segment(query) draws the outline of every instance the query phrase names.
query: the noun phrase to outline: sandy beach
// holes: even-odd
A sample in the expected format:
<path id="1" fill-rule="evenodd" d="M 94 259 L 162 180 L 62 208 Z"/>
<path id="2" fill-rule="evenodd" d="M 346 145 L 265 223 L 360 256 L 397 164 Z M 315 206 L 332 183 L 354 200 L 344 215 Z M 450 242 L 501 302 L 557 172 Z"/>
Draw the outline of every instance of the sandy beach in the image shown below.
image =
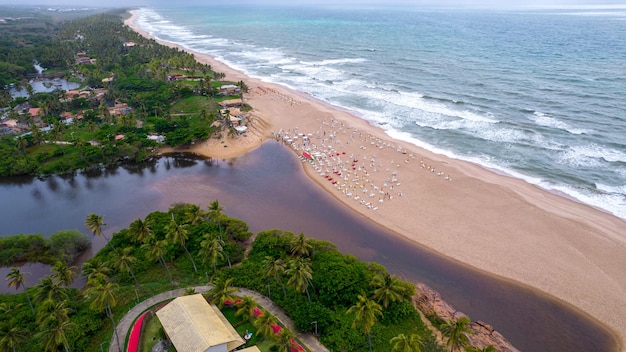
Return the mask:
<path id="1" fill-rule="evenodd" d="M 212 65 L 213 70 L 226 73 L 226 81 L 245 81 L 250 89 L 245 98 L 254 109 L 245 135 L 220 140 L 214 139 L 195 144 L 191 151 L 218 159 L 235 157 L 256 147 L 269 138 L 276 138 L 303 158 L 302 165 L 311 180 L 326 190 L 340 202 L 398 234 L 456 260 L 488 273 L 512 280 L 553 296 L 579 309 L 611 330 L 619 341 L 621 352 L 626 350 L 626 221 L 591 207 L 543 190 L 524 181 L 489 171 L 477 165 L 435 154 L 411 144 L 392 139 L 382 130 L 357 117 L 300 93 L 246 76 L 204 54 L 194 53 L 198 61 Z M 135 14 L 125 23 L 144 36 L 150 36 L 134 25 Z"/>

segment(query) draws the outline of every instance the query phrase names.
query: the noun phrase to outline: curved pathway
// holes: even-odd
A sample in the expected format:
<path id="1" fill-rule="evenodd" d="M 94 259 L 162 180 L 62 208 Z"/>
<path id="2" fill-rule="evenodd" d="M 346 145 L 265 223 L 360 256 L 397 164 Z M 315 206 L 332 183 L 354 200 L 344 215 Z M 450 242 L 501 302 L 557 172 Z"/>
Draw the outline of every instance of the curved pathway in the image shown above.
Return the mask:
<path id="1" fill-rule="evenodd" d="M 113 334 L 108 352 L 121 352 L 125 351 L 125 344 L 129 331 L 137 317 L 150 308 L 158 303 L 184 295 L 185 289 L 181 288 L 156 295 L 145 300 L 133 307 L 118 323 L 116 329 L 116 334 Z M 266 297 L 254 291 L 243 288 L 238 288 L 240 296 L 250 296 L 256 300 L 259 305 L 277 317 L 281 323 L 292 331 L 296 332 L 295 325 L 283 310 Z M 329 350 L 321 344 L 313 334 L 297 332 L 296 337 L 310 350 L 316 352 L 328 352 Z M 197 293 L 203 293 L 211 289 L 213 286 L 196 286 L 194 288 Z M 120 343 L 118 348 L 117 335 L 120 339 Z"/>

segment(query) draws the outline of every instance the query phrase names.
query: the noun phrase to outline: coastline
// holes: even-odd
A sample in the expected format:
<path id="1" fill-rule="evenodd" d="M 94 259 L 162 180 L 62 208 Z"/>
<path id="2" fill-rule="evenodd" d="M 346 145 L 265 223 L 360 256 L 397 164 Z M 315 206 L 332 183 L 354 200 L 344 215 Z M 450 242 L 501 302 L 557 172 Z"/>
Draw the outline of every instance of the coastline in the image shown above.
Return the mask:
<path id="1" fill-rule="evenodd" d="M 227 148 L 216 139 L 194 145 L 189 151 L 219 159 L 235 157 L 252 149 L 282 129 L 292 137 L 304 135 L 326 159 L 317 170 L 308 164 L 302 164 L 309 177 L 343 204 L 373 221 L 410 240 L 484 272 L 515 281 L 555 297 L 575 307 L 611 330 L 618 340 L 622 351 L 626 343 L 626 277 L 623 273 L 626 262 L 626 240 L 620 234 L 626 233 L 626 222 L 609 214 L 513 178 L 487 170 L 477 165 L 435 154 L 408 143 L 394 140 L 378 128 L 346 112 L 277 85 L 250 78 L 204 54 L 193 52 L 199 61 L 210 64 L 215 71 L 224 72 L 228 81 L 244 80 L 250 88 L 246 101 L 257 111 L 247 136 L 226 140 Z M 125 21 L 132 29 L 145 36 L 151 37 L 133 23 L 136 15 Z M 329 146 L 339 155 L 329 156 Z M 319 173 L 332 176 L 335 184 Z M 176 46 L 171 43 L 159 41 L 163 45 Z M 379 188 L 373 193 L 371 184 Z"/>

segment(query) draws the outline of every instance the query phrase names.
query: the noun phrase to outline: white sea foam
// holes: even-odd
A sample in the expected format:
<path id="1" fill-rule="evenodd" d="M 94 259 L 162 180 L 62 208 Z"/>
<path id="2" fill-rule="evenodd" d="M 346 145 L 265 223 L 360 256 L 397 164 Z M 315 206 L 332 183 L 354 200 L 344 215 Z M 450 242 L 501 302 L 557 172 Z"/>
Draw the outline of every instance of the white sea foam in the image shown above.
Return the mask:
<path id="1" fill-rule="evenodd" d="M 607 193 L 617 194 L 618 195 L 622 195 L 626 194 L 626 184 L 624 185 L 613 186 L 600 183 L 596 183 L 595 185 L 597 189 Z"/>
<path id="2" fill-rule="evenodd" d="M 622 151 L 601 146 L 594 144 L 588 144 L 586 145 L 572 146 L 568 152 L 573 157 L 593 159 L 598 161 L 611 162 L 619 162 L 626 163 L 626 153 Z"/>
<path id="3" fill-rule="evenodd" d="M 570 133 L 578 135 L 578 134 L 589 133 L 589 131 L 584 129 L 574 128 L 568 124 L 548 114 L 540 112 L 535 111 L 532 116 L 534 116 L 533 121 L 537 124 L 542 126 L 554 128 L 564 130 Z"/>
<path id="4" fill-rule="evenodd" d="M 316 66 L 339 65 L 351 63 L 362 63 L 368 61 L 367 59 L 363 58 L 343 58 L 341 59 L 330 59 L 318 61 L 310 62 L 305 61 L 301 61 L 301 63 L 305 65 Z"/>
<path id="5" fill-rule="evenodd" d="M 565 185 L 551 185 L 546 187 L 539 185 L 546 189 L 561 192 L 568 195 L 582 203 L 590 205 L 597 208 L 602 209 L 614 215 L 623 219 L 626 219 L 626 195 L 612 192 L 608 193 L 604 192 L 592 192 L 588 190 Z"/>

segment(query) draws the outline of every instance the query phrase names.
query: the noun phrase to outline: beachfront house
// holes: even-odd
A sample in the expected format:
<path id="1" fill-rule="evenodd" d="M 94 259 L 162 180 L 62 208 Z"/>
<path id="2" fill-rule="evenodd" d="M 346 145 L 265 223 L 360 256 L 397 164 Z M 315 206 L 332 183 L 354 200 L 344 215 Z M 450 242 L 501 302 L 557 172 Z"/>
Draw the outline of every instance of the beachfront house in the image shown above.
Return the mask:
<path id="1" fill-rule="evenodd" d="M 239 86 L 235 85 L 223 85 L 219 87 L 218 92 L 221 95 L 227 96 L 230 95 L 235 95 L 240 94 L 241 91 Z"/>
<path id="2" fill-rule="evenodd" d="M 177 351 L 196 352 L 225 352 L 232 351 L 245 344 L 244 340 L 235 330 L 216 306 L 210 305 L 200 293 L 176 298 L 156 313 L 169 339 L 173 344 Z M 254 350 L 245 349 L 249 352 Z"/>
<path id="3" fill-rule="evenodd" d="M 223 109 L 229 109 L 235 107 L 241 107 L 244 105 L 241 99 L 232 99 L 228 100 L 225 100 L 217 103 Z"/>

